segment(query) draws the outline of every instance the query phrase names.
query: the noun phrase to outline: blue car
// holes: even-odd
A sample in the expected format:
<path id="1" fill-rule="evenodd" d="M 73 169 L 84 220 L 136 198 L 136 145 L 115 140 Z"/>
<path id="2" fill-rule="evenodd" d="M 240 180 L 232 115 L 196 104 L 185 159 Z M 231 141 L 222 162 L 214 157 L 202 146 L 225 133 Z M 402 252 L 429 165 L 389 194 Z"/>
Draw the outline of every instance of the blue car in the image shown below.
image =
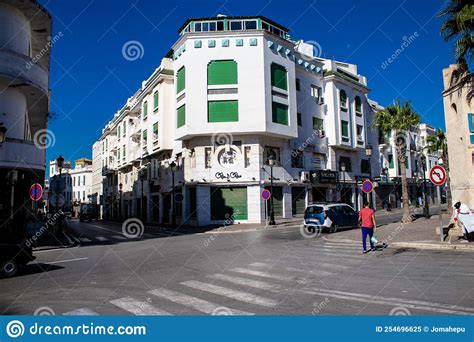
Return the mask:
<path id="1" fill-rule="evenodd" d="M 334 204 L 312 204 L 307 207 L 304 214 L 304 225 L 307 227 L 321 227 L 328 230 L 333 233 L 342 228 L 353 228 L 358 226 L 358 213 L 349 205 L 341 203 L 336 203 Z"/>

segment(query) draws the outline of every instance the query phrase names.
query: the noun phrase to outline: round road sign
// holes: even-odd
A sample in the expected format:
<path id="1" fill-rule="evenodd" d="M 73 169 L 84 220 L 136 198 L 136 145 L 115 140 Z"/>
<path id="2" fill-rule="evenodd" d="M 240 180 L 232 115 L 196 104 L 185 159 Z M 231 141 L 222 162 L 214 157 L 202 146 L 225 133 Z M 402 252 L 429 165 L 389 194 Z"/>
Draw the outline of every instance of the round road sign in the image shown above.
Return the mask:
<path id="1" fill-rule="evenodd" d="M 373 188 L 373 183 L 368 179 L 362 183 L 362 190 L 364 193 L 368 193 L 372 192 Z"/>
<path id="2" fill-rule="evenodd" d="M 262 197 L 265 201 L 269 199 L 271 195 L 270 191 L 266 189 L 264 189 L 261 194 Z"/>
<path id="3" fill-rule="evenodd" d="M 431 168 L 429 173 L 429 177 L 432 183 L 438 186 L 439 186 L 445 183 L 446 179 L 446 170 L 442 167 L 438 165 L 436 165 Z"/>
<path id="4" fill-rule="evenodd" d="M 42 197 L 43 193 L 43 189 L 42 187 L 39 183 L 35 183 L 30 187 L 30 191 L 29 192 L 31 200 L 35 201 L 39 201 Z"/>

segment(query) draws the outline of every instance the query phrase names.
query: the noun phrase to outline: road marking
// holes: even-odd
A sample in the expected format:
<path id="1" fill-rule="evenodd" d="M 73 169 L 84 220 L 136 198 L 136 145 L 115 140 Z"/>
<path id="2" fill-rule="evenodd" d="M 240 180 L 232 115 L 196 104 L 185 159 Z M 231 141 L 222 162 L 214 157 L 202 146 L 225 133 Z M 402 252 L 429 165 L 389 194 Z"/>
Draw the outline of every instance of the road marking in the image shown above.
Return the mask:
<path id="1" fill-rule="evenodd" d="M 88 259 L 88 257 L 84 257 L 80 258 L 70 259 L 55 261 L 47 262 L 43 262 L 41 263 L 50 264 L 56 264 L 70 262 L 84 260 Z"/>
<path id="2" fill-rule="evenodd" d="M 308 294 L 332 297 L 341 299 L 345 299 L 373 304 L 393 306 L 403 306 L 407 308 L 425 311 L 429 311 L 446 314 L 457 314 L 459 315 L 474 314 L 474 308 L 469 308 L 446 304 L 433 303 L 429 302 L 405 299 L 378 296 L 354 293 L 333 290 L 321 289 L 313 289 L 309 290 L 302 290 L 298 289 L 296 290 Z"/>
<path id="3" fill-rule="evenodd" d="M 255 262 L 250 264 L 251 267 L 267 268 L 274 269 L 280 269 L 282 268 L 286 270 L 299 273 L 303 273 L 306 275 L 312 275 L 331 276 L 336 274 L 328 271 L 312 269 L 309 270 L 306 268 L 286 267 L 282 267 L 278 265 L 274 265 L 274 266 L 263 263 L 257 262 Z"/>
<path id="4" fill-rule="evenodd" d="M 361 248 L 362 244 L 363 243 L 356 245 L 342 244 L 338 244 L 330 243 L 326 242 L 326 243 L 318 246 L 320 246 L 324 248 L 328 247 L 333 248 L 341 249 L 346 250 L 357 250 Z"/>
<path id="5" fill-rule="evenodd" d="M 240 273 L 267 278 L 270 278 L 285 281 L 293 281 L 298 280 L 294 278 L 296 277 L 282 276 L 283 275 L 269 274 L 271 273 L 261 271 L 248 269 L 238 267 L 240 268 L 235 268 L 230 270 L 230 271 Z"/>
<path id="6" fill-rule="evenodd" d="M 249 293 L 235 290 L 211 284 L 190 280 L 192 281 L 185 281 L 180 284 L 193 288 L 205 291 L 240 301 L 252 304 L 256 304 L 261 306 L 270 307 L 274 307 L 279 304 L 279 301 L 259 296 Z"/>
<path id="7" fill-rule="evenodd" d="M 99 315 L 98 313 L 90 309 L 86 308 L 83 308 L 79 309 L 63 313 L 63 315 L 68 316 L 95 316 Z"/>
<path id="8" fill-rule="evenodd" d="M 102 242 L 109 241 L 108 239 L 102 236 L 97 236 L 96 239 Z"/>
<path id="9" fill-rule="evenodd" d="M 280 288 L 280 286 L 278 285 L 271 284 L 261 281 L 239 277 L 226 275 L 225 274 L 221 274 L 217 273 L 219 274 L 208 275 L 207 277 L 214 279 L 225 281 L 239 285 L 242 285 L 259 289 L 266 290 L 275 290 Z"/>
<path id="10" fill-rule="evenodd" d="M 118 299 L 109 302 L 114 305 L 135 315 L 172 315 L 167 312 L 154 307 L 149 304 L 145 302 L 138 301 L 133 298 L 129 297 L 125 297 Z"/>
<path id="11" fill-rule="evenodd" d="M 186 306 L 190 307 L 193 309 L 210 315 L 214 313 L 216 309 L 222 308 L 223 311 L 227 311 L 233 315 L 254 315 L 253 313 L 227 308 L 199 298 L 194 297 L 178 292 L 166 289 L 167 288 L 160 288 L 147 292 L 149 293 L 172 302 Z"/>
<path id="12" fill-rule="evenodd" d="M 309 266 L 314 267 L 322 267 L 334 269 L 338 269 L 345 270 L 351 268 L 348 266 L 341 265 L 329 263 L 321 263 L 317 262 L 313 264 L 308 263 Z M 265 261 L 272 262 L 276 261 L 273 259 L 265 259 Z"/>
<path id="13" fill-rule="evenodd" d="M 123 236 L 117 235 L 112 236 L 113 238 L 121 240 L 126 240 L 127 238 Z"/>
<path id="14" fill-rule="evenodd" d="M 86 242 L 91 242 L 91 240 L 86 238 L 80 238 L 78 239 L 82 242 L 88 243 Z"/>

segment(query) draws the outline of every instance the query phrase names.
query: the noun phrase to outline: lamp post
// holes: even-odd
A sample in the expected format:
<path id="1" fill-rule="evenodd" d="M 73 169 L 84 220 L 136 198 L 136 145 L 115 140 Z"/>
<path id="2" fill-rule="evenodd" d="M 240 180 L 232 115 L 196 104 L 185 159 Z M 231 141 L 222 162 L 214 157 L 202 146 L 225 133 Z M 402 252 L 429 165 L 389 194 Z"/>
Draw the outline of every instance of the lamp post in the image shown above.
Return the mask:
<path id="1" fill-rule="evenodd" d="M 121 182 L 119 185 L 119 220 L 121 223 L 122 219 L 122 195 L 123 185 Z"/>
<path id="2" fill-rule="evenodd" d="M 142 221 L 144 221 L 144 181 L 146 180 L 147 176 L 144 169 L 141 169 L 140 173 L 141 189 L 141 201 L 140 216 Z"/>
<path id="3" fill-rule="evenodd" d="M 345 175 L 346 167 L 345 163 L 341 163 L 340 166 L 341 172 L 342 170 L 343 178 L 343 188 L 341 192 L 342 196 L 344 199 L 343 198 L 344 203 L 346 203 L 345 198 Z"/>
<path id="4" fill-rule="evenodd" d="M 175 173 L 177 170 L 178 166 L 173 160 L 169 165 L 170 168 L 172 173 L 172 219 L 172 227 L 175 228 L 176 226 L 176 219 L 175 215 L 176 211 L 175 194 Z"/>
<path id="5" fill-rule="evenodd" d="M 271 150 L 268 156 L 268 164 L 270 167 L 270 193 L 271 191 L 270 200 L 270 216 L 269 225 L 274 225 L 276 224 L 275 219 L 274 209 L 274 205 L 273 180 L 273 168 L 275 164 L 276 160 L 276 153 L 272 150 Z"/>
<path id="6" fill-rule="evenodd" d="M 423 199 L 424 203 L 423 208 L 423 215 L 425 218 L 429 218 L 430 214 L 429 213 L 429 208 L 427 198 L 426 179 L 425 171 L 426 165 L 426 156 L 422 154 L 420 157 L 421 162 L 422 166 L 423 174 Z"/>
<path id="7" fill-rule="evenodd" d="M 372 145 L 371 144 L 367 144 L 365 149 L 365 153 L 368 158 L 369 162 L 369 179 L 372 180 L 372 174 L 371 159 L 373 151 Z M 373 207 L 372 202 L 371 193 L 368 193 L 367 196 L 371 208 Z"/>

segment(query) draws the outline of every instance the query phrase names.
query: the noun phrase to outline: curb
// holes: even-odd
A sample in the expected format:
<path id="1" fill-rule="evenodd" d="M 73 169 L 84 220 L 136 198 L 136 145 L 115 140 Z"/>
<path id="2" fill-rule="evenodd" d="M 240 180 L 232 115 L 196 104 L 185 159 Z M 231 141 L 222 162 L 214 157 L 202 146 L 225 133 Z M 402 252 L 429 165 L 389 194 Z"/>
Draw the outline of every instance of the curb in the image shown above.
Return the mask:
<path id="1" fill-rule="evenodd" d="M 390 244 L 393 246 L 404 248 L 422 249 L 431 250 L 454 250 L 459 251 L 474 252 L 474 245 L 455 245 L 446 243 L 446 244 L 423 243 L 411 242 L 394 242 Z"/>

